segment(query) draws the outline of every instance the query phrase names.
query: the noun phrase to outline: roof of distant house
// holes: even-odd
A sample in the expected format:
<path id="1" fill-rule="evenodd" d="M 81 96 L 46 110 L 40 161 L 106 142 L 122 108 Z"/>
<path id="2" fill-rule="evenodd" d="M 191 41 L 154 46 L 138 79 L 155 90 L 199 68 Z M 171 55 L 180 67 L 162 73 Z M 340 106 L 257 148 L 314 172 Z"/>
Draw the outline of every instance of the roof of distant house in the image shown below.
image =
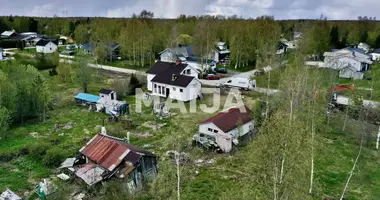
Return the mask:
<path id="1" fill-rule="evenodd" d="M 193 76 L 181 75 L 182 71 L 189 65 L 185 64 L 179 64 L 166 62 L 158 61 L 145 73 L 150 74 L 156 74 L 156 76 L 150 81 L 154 82 L 172 85 L 181 87 L 185 87 L 189 85 L 190 83 L 194 78 Z"/>
<path id="2" fill-rule="evenodd" d="M 2 193 L 0 195 L 0 200 L 21 200 L 22 198 L 17 195 L 17 194 L 12 191 L 8 189 L 6 190 Z"/>
<path id="3" fill-rule="evenodd" d="M 92 138 L 85 146 L 80 149 L 80 152 L 84 155 L 91 161 L 99 165 L 103 168 L 109 171 L 113 171 L 119 164 L 125 160 L 135 165 L 138 163 L 141 156 L 154 156 L 154 154 L 148 151 L 139 148 L 133 145 L 126 143 L 122 139 L 102 134 L 98 134 Z"/>
<path id="4" fill-rule="evenodd" d="M 158 54 L 161 54 L 166 51 L 169 51 L 176 54 L 177 57 L 181 57 L 181 56 L 186 58 L 191 57 L 193 57 L 194 56 L 192 46 L 177 46 L 179 47 L 172 48 L 168 48 Z"/>
<path id="5" fill-rule="evenodd" d="M 201 124 L 212 123 L 214 124 L 223 131 L 226 132 L 231 131 L 237 127 L 240 120 L 242 124 L 246 124 L 252 120 L 252 111 L 246 106 L 242 106 L 244 107 L 239 107 L 231 108 L 226 112 L 221 112 L 214 116 L 200 123 Z M 244 111 L 245 108 L 245 113 Z"/>
<path id="6" fill-rule="evenodd" d="M 99 43 L 88 43 L 86 44 L 82 44 L 82 49 L 84 49 L 91 52 L 94 51 L 96 47 L 97 47 Z M 114 43 L 106 43 L 105 45 L 111 49 L 114 50 L 120 46 L 120 44 Z"/>
<path id="7" fill-rule="evenodd" d="M 112 90 L 102 88 L 99 92 L 100 93 L 105 94 L 109 94 L 113 92 Z"/>
<path id="8" fill-rule="evenodd" d="M 5 32 L 1 33 L 1 36 L 7 36 L 8 37 L 12 35 L 13 34 L 18 34 L 14 31 L 3 31 Z"/>
<path id="9" fill-rule="evenodd" d="M 44 39 L 40 39 L 36 44 L 36 46 L 45 46 L 50 42 L 51 42 L 56 45 L 57 45 L 57 42 L 55 41 Z"/>
<path id="10" fill-rule="evenodd" d="M 77 99 L 89 102 L 96 103 L 100 98 L 100 97 L 95 95 L 84 93 L 80 93 L 76 95 L 75 98 L 76 99 Z"/>
<path id="11" fill-rule="evenodd" d="M 352 52 L 356 52 L 360 53 L 365 54 L 365 50 L 361 49 L 362 48 L 358 48 L 346 47 L 348 48 L 344 48 Z"/>

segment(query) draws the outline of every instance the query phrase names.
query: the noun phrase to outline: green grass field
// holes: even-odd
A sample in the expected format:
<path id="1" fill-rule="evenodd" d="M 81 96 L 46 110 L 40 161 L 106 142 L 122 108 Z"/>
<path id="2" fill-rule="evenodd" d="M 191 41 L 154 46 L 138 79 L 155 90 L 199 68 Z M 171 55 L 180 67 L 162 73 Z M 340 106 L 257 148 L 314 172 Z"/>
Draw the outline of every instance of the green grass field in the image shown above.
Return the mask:
<path id="1" fill-rule="evenodd" d="M 76 106 L 73 97 L 77 92 L 82 91 L 81 87 L 75 82 L 75 78 L 72 83 L 62 83 L 57 76 L 51 78 L 46 70 L 42 72 L 49 81 L 53 97 L 57 103 L 54 110 L 49 111 L 49 119 L 45 122 L 37 122 L 33 119 L 22 125 L 15 125 L 11 130 L 7 139 L 0 140 L 0 192 L 8 188 L 20 194 L 32 190 L 36 184 L 44 178 L 55 174 L 55 166 L 45 165 L 47 157 L 56 154 L 58 163 L 62 161 L 67 157 L 74 156 L 83 145 L 99 131 L 96 126 L 101 125 L 108 116 L 103 113 L 92 112 L 85 108 Z M 167 125 L 156 131 L 141 125 L 147 121 L 156 122 L 150 107 L 144 107 L 141 116 L 135 113 L 135 96 L 130 96 L 125 99 L 130 104 L 132 113 L 128 118 L 138 125 L 135 129 L 122 123 L 106 123 L 108 134 L 119 137 L 126 137 L 127 132 L 131 132 L 131 143 L 140 146 L 149 145 L 146 149 L 153 151 L 160 157 L 164 157 L 166 151 L 175 148 L 177 137 L 181 136 L 182 142 L 189 144 L 186 150 L 192 160 L 201 159 L 214 159 L 215 163 L 211 165 L 197 166 L 192 164 L 184 165 L 182 169 L 181 199 L 233 199 L 233 194 L 241 193 L 242 188 L 246 188 L 250 176 L 254 179 L 255 173 L 246 174 L 250 171 L 244 166 L 248 155 L 252 156 L 251 148 L 243 147 L 235 150 L 228 154 L 218 154 L 190 147 L 192 135 L 196 130 L 199 122 L 213 116 L 202 112 L 183 114 L 176 109 L 172 111 L 176 114 L 169 119 L 158 120 L 159 123 L 165 123 Z M 316 135 L 316 163 L 315 175 L 317 196 L 309 199 L 321 199 L 321 195 L 328 195 L 337 200 L 340 196 L 358 151 L 357 131 L 340 131 L 343 118 L 339 113 L 332 118 L 330 130 L 319 130 Z M 380 195 L 379 187 L 380 183 L 380 154 L 374 150 L 376 127 L 368 124 L 366 131 L 368 136 L 356 169 L 351 181 L 347 195 L 347 199 L 363 199 L 376 200 Z M 89 93 L 96 94 L 100 88 L 111 88 L 110 81 L 114 77 L 100 72 L 94 74 L 94 80 L 89 87 Z M 71 122 L 75 123 L 72 129 L 61 129 L 53 131 L 54 124 L 64 124 Z M 247 104 L 252 105 L 260 95 L 252 94 L 243 99 Z M 351 119 L 348 124 L 347 130 L 356 130 L 357 121 Z M 211 96 L 206 96 L 200 103 L 211 105 Z M 142 194 L 136 199 L 151 199 L 154 197 L 147 194 Z M 45 149 L 49 152 L 54 150 L 54 154 L 39 155 L 41 149 Z M 168 173 L 174 169 L 161 168 L 160 173 Z M 67 188 L 75 190 L 70 183 Z M 254 197 L 246 197 L 242 199 L 254 199 Z M 173 177 L 171 181 L 175 182 L 177 177 Z M 32 133 L 38 133 L 35 138 Z M 257 141 L 253 139 L 253 146 Z M 84 186 L 78 186 L 85 190 Z M 146 136 L 148 132 L 150 136 Z"/>

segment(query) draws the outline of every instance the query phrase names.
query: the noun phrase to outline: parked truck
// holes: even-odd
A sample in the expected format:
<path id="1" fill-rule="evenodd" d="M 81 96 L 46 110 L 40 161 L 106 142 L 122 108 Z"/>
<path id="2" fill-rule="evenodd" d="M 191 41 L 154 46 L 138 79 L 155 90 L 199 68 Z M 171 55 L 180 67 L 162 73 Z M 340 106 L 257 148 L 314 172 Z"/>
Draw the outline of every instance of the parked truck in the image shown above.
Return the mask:
<path id="1" fill-rule="evenodd" d="M 234 77 L 232 78 L 226 82 L 225 83 L 221 83 L 219 86 L 220 87 L 237 88 L 241 90 L 254 90 L 252 89 L 256 88 L 256 80 L 252 80 L 247 78 L 239 77 Z"/>

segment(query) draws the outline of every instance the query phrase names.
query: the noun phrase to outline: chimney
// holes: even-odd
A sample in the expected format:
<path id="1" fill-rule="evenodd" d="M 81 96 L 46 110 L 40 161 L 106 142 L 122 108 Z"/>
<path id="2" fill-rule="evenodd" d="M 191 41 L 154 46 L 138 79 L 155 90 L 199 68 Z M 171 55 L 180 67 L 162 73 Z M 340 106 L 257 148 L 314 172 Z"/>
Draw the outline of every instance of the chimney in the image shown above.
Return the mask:
<path id="1" fill-rule="evenodd" d="M 182 63 L 180 59 L 177 59 L 176 61 L 176 65 L 180 65 Z"/>
<path id="2" fill-rule="evenodd" d="M 176 76 L 175 74 L 172 74 L 172 81 L 175 81 L 177 77 Z"/>

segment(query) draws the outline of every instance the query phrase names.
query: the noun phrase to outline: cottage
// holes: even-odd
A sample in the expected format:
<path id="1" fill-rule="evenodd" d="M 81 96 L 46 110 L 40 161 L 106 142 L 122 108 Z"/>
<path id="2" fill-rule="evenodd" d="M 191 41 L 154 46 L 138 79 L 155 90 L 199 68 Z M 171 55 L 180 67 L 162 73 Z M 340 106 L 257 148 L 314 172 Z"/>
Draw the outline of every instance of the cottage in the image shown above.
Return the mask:
<path id="1" fill-rule="evenodd" d="M 10 31 L 5 31 L 2 33 L 1 34 L 1 38 L 13 39 L 14 38 L 19 36 L 18 32 L 17 34 L 14 30 Z"/>
<path id="2" fill-rule="evenodd" d="M 124 179 L 130 189 L 141 188 L 143 181 L 152 179 L 157 173 L 157 159 L 155 155 L 149 151 L 143 150 L 135 146 L 128 143 L 125 140 L 104 134 L 97 134 L 84 146 L 79 151 L 80 155 L 76 157 L 76 161 L 70 163 L 70 166 L 65 163 L 65 166 L 60 168 L 71 168 L 75 175 L 83 180 L 87 185 L 91 186 L 108 179 L 112 178 L 112 177 Z"/>
<path id="3" fill-rule="evenodd" d="M 76 101 L 78 105 L 89 107 L 91 110 L 95 110 L 99 112 L 104 112 L 108 114 L 115 115 L 115 116 L 120 115 L 128 114 L 129 112 L 129 106 L 127 102 L 123 101 L 118 101 L 117 99 L 116 92 L 111 90 L 105 89 L 101 89 L 99 92 L 99 96 L 85 93 L 80 93 L 75 96 Z"/>
<path id="4" fill-rule="evenodd" d="M 40 39 L 36 44 L 36 52 L 43 53 L 52 53 L 56 51 L 57 51 L 58 47 L 57 43 L 54 41 L 49 40 L 45 39 Z"/>
<path id="5" fill-rule="evenodd" d="M 379 61 L 380 59 L 380 49 L 376 49 L 371 53 L 370 54 L 370 55 L 373 61 Z"/>
<path id="6" fill-rule="evenodd" d="M 209 59 L 211 59 L 217 63 L 223 62 L 229 58 L 230 54 L 230 50 L 228 48 L 226 43 L 224 42 L 217 42 L 214 49 L 209 57 Z"/>
<path id="7" fill-rule="evenodd" d="M 179 59 L 176 63 L 158 61 L 146 72 L 147 76 L 147 86 L 148 90 L 152 92 L 152 95 L 174 99 L 181 101 L 188 101 L 193 100 L 197 98 L 201 95 L 201 82 L 198 80 L 199 72 L 187 64 L 182 63 Z"/>
<path id="8" fill-rule="evenodd" d="M 205 146 L 209 147 L 213 146 L 219 148 L 224 152 L 229 152 L 232 148 L 232 144 L 238 144 L 238 139 L 243 136 L 244 136 L 250 132 L 254 129 L 254 122 L 252 118 L 252 112 L 249 108 L 245 106 L 231 108 L 226 111 L 218 113 L 217 115 L 206 120 L 200 123 L 199 126 L 198 133 L 194 135 L 194 141 Z"/>
<path id="9" fill-rule="evenodd" d="M 175 62 L 179 59 L 183 61 L 192 60 L 196 59 L 195 58 L 193 52 L 192 46 L 177 46 L 179 47 L 172 48 L 168 48 L 159 53 L 160 57 L 160 61 L 165 62 Z"/>
<path id="10" fill-rule="evenodd" d="M 120 44 L 114 43 L 106 43 L 105 45 L 107 49 L 108 56 L 110 60 L 113 59 L 117 59 L 120 55 Z M 95 50 L 99 43 L 89 43 L 87 44 L 83 44 L 79 47 L 84 50 L 85 53 L 92 55 L 94 55 Z"/>
<path id="11" fill-rule="evenodd" d="M 373 62 L 370 60 L 370 56 L 363 54 L 362 50 L 351 48 L 344 49 L 332 52 L 324 52 L 324 58 L 325 56 L 324 63 L 325 67 L 333 69 L 339 70 L 339 77 L 345 78 L 362 79 L 366 71 L 370 70 L 370 66 Z"/>
<path id="12" fill-rule="evenodd" d="M 283 42 L 280 42 L 279 45 L 279 47 L 276 53 L 278 55 L 284 54 L 286 51 L 287 53 L 288 45 Z"/>

